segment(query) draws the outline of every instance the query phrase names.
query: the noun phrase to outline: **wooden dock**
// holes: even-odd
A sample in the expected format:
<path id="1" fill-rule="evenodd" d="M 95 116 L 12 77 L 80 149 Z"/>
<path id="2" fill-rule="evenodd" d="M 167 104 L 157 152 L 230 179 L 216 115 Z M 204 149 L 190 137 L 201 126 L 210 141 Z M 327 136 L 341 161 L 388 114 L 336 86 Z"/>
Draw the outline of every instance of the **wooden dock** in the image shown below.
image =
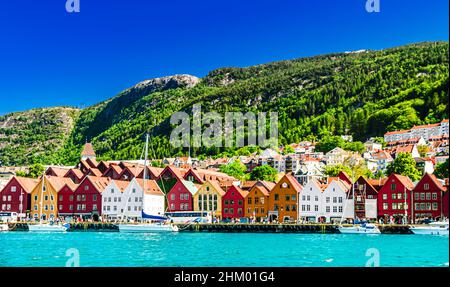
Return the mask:
<path id="1" fill-rule="evenodd" d="M 176 224 L 179 228 L 180 232 L 216 232 L 239 233 L 325 233 L 330 234 L 335 233 L 339 233 L 338 225 L 330 224 L 232 224 L 228 223 L 204 224 L 194 223 L 196 224 Z M 80 223 L 73 223 L 68 231 L 71 232 L 118 232 L 118 225 L 113 223 L 85 222 Z M 410 234 L 412 233 L 406 225 L 379 225 L 380 231 L 384 234 Z M 25 223 L 17 223 L 8 225 L 11 231 L 28 231 L 28 225 Z"/>

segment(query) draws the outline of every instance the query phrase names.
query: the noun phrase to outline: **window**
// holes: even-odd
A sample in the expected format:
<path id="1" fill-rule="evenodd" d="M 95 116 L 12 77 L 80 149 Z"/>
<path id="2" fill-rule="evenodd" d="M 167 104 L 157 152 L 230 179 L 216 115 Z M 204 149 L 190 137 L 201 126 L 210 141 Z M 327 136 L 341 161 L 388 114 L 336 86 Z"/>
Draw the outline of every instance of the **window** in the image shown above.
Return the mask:
<path id="1" fill-rule="evenodd" d="M 292 201 L 296 201 L 296 195 L 292 195 L 291 198 Z"/>
<path id="2" fill-rule="evenodd" d="M 343 197 L 339 197 L 338 200 L 339 203 L 343 203 Z"/>
<path id="3" fill-rule="evenodd" d="M 388 210 L 388 203 L 383 203 L 383 210 Z"/>
<path id="4" fill-rule="evenodd" d="M 337 206 L 333 206 L 333 213 L 336 213 L 337 211 Z"/>
<path id="5" fill-rule="evenodd" d="M 96 211 L 97 211 L 97 204 L 93 204 L 93 210 Z"/>
<path id="6" fill-rule="evenodd" d="M 289 201 L 290 199 L 290 195 L 285 195 L 285 201 Z"/>
<path id="7" fill-rule="evenodd" d="M 319 197 L 317 196 L 315 196 L 315 200 L 316 202 L 319 201 Z"/>
<path id="8" fill-rule="evenodd" d="M 431 194 L 430 193 L 426 193 L 426 200 L 430 200 L 431 198 Z"/>
<path id="9" fill-rule="evenodd" d="M 420 198 L 421 200 L 425 200 L 425 193 L 420 193 Z"/>
<path id="10" fill-rule="evenodd" d="M 343 207 L 341 206 L 339 206 L 339 213 L 342 213 L 343 211 Z"/>
<path id="11" fill-rule="evenodd" d="M 330 206 L 326 206 L 326 212 L 329 213 L 330 211 Z"/>
<path id="12" fill-rule="evenodd" d="M 82 202 L 83 201 L 87 200 L 86 199 L 86 195 L 82 194 L 84 195 L 81 195 Z"/>
<path id="13" fill-rule="evenodd" d="M 16 186 L 11 186 L 11 192 L 16 192 Z"/>
<path id="14" fill-rule="evenodd" d="M 333 197 L 333 203 L 337 203 L 337 197 Z"/>
<path id="15" fill-rule="evenodd" d="M 424 190 L 429 190 L 429 185 L 430 184 L 426 183 L 424 185 Z"/>
<path id="16" fill-rule="evenodd" d="M 132 190 L 132 193 L 136 193 L 136 189 L 134 187 Z"/>
<path id="17" fill-rule="evenodd" d="M 34 205 L 34 210 L 37 211 L 38 210 L 38 206 L 36 205 Z"/>
<path id="18" fill-rule="evenodd" d="M 175 210 L 175 204 L 171 203 L 170 206 L 171 210 Z"/>
<path id="19" fill-rule="evenodd" d="M 426 210 L 431 210 L 431 203 L 426 203 Z"/>
<path id="20" fill-rule="evenodd" d="M 85 185 L 84 188 L 85 191 L 88 191 L 89 190 L 89 186 L 87 185 Z"/>
<path id="21" fill-rule="evenodd" d="M 112 187 L 111 191 L 112 195 L 114 193 L 114 189 Z"/>
<path id="22" fill-rule="evenodd" d="M 252 204 L 252 198 L 250 197 L 249 196 L 247 202 L 248 200 L 248 204 Z"/>
<path id="23" fill-rule="evenodd" d="M 230 208 L 229 211 L 230 214 L 234 214 L 234 208 Z"/>
<path id="24" fill-rule="evenodd" d="M 63 209 L 63 205 L 59 205 L 59 210 L 62 210 Z"/>
<path id="25" fill-rule="evenodd" d="M 432 206 L 432 210 L 434 211 L 438 210 L 438 203 L 434 202 L 433 202 Z"/>
<path id="26" fill-rule="evenodd" d="M 319 206 L 317 205 L 314 206 L 314 211 L 318 212 L 319 210 Z"/>
<path id="27" fill-rule="evenodd" d="M 420 193 L 419 195 L 419 193 L 414 193 L 414 200 L 419 200 Z"/>
<path id="28" fill-rule="evenodd" d="M 274 210 L 277 211 L 278 211 L 278 205 L 276 203 L 274 206 Z"/>
<path id="29" fill-rule="evenodd" d="M 34 197 L 35 202 L 36 201 L 38 200 L 38 196 L 36 194 Z"/>
<path id="30" fill-rule="evenodd" d="M 302 211 L 305 211 L 305 207 L 306 209 L 305 205 L 302 205 Z"/>
<path id="31" fill-rule="evenodd" d="M 241 205 L 239 206 L 243 205 L 243 201 L 242 200 L 238 200 L 238 205 Z"/>
<path id="32" fill-rule="evenodd" d="M 382 197 L 383 200 L 387 200 L 387 194 L 383 194 Z"/>
<path id="33" fill-rule="evenodd" d="M 97 195 L 95 193 L 93 196 L 93 201 L 97 201 Z"/>
<path id="34" fill-rule="evenodd" d="M 63 195 L 59 195 L 59 201 L 63 201 Z"/>
<path id="35" fill-rule="evenodd" d="M 394 183 L 391 184 L 391 189 L 392 191 L 396 190 L 396 184 Z"/>
<path id="36" fill-rule="evenodd" d="M 306 201 L 306 196 L 304 195 L 302 195 L 302 201 Z"/>
<path id="37" fill-rule="evenodd" d="M 397 194 L 397 199 L 401 200 L 402 198 L 402 194 L 400 193 Z"/>
<path id="38" fill-rule="evenodd" d="M 44 200 L 47 201 L 48 201 L 48 196 L 46 196 L 48 195 L 44 196 Z"/>
<path id="39" fill-rule="evenodd" d="M 224 208 L 224 214 L 228 214 L 228 208 Z"/>
<path id="40" fill-rule="evenodd" d="M 45 209 L 47 212 L 48 208 L 48 205 L 45 205 L 44 207 L 44 211 Z"/>
<path id="41" fill-rule="evenodd" d="M 326 197 L 326 203 L 330 203 L 330 197 Z"/>
<path id="42" fill-rule="evenodd" d="M 437 193 L 432 193 L 432 199 L 435 200 L 437 199 Z"/>
<path id="43" fill-rule="evenodd" d="M 73 208 L 73 205 L 70 205 L 69 207 L 69 211 L 70 209 L 72 212 Z"/>
<path id="44" fill-rule="evenodd" d="M 393 201 L 394 200 L 397 198 L 397 194 L 396 193 L 392 193 L 391 198 L 392 196 Z"/>
<path id="45" fill-rule="evenodd" d="M 397 210 L 397 203 L 392 203 L 392 210 Z"/>
<path id="46" fill-rule="evenodd" d="M 238 208 L 237 211 L 238 214 L 242 215 L 243 211 L 242 213 L 242 208 Z"/>
<path id="47" fill-rule="evenodd" d="M 54 211 L 52 210 L 54 210 L 54 205 L 50 205 L 50 210 Z"/>
<path id="48" fill-rule="evenodd" d="M 414 206 L 415 210 L 420 210 L 420 204 L 419 203 L 415 203 Z"/>
<path id="49" fill-rule="evenodd" d="M 274 200 L 277 201 L 279 200 L 279 195 L 278 194 L 274 194 Z"/>

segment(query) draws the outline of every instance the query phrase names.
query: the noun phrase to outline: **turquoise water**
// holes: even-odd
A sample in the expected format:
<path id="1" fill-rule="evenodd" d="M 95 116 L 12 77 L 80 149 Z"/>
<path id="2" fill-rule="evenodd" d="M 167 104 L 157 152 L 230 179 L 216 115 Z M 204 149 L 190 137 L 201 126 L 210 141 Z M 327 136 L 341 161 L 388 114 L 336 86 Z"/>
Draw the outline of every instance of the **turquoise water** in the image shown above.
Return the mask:
<path id="1" fill-rule="evenodd" d="M 79 267 L 96 267 L 109 266 L 120 267 L 131 266 L 135 267 L 158 266 L 174 267 L 233 266 L 263 267 L 277 266 L 318 267 L 365 266 L 371 258 L 379 262 L 380 266 L 437 266 L 448 267 L 449 257 L 449 237 L 405 235 L 359 235 L 325 234 L 211 233 L 144 234 L 104 233 L 88 232 L 84 233 L 72 232 L 58 234 L 52 233 L 2 232 L 0 236 L 0 266 L 18 266 L 29 267 L 40 266 L 65 267 L 67 261 L 71 262 L 79 256 Z"/>

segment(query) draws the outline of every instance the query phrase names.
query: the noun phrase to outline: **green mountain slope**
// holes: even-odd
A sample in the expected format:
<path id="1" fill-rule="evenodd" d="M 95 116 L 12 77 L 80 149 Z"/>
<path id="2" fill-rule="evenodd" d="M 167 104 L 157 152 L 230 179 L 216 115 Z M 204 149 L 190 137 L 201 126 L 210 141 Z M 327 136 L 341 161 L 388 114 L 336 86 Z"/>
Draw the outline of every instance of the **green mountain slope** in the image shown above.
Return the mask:
<path id="1" fill-rule="evenodd" d="M 138 158 L 142 151 L 143 135 L 147 130 L 152 130 L 152 153 L 155 158 L 188 152 L 170 147 L 168 136 L 172 129 L 169 123 L 170 116 L 177 111 L 191 112 L 193 103 L 201 103 L 203 111 L 277 111 L 279 115 L 280 144 L 285 144 L 306 139 L 319 138 L 327 134 L 352 134 L 355 139 L 363 140 L 371 136 L 381 136 L 387 131 L 411 127 L 415 124 L 432 123 L 448 117 L 448 43 L 421 43 L 378 51 L 360 51 L 352 53 L 341 53 L 272 63 L 245 68 L 223 68 L 211 72 L 202 80 L 186 75 L 152 80 L 141 83 L 125 91 L 109 101 L 82 110 L 69 137 L 62 148 L 51 157 L 39 157 L 37 161 L 71 163 L 77 160 L 82 145 L 87 138 L 92 142 L 101 159 Z M 215 154 L 224 150 L 216 149 L 200 149 L 191 151 L 195 154 Z"/>

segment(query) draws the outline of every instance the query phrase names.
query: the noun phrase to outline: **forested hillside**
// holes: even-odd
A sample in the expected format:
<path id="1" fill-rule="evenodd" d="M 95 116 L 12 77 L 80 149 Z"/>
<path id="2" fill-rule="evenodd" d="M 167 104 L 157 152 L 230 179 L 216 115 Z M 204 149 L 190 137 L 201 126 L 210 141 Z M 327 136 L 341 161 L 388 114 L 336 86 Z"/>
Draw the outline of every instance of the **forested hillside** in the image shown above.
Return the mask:
<path id="1" fill-rule="evenodd" d="M 78 157 L 81 146 L 87 139 L 92 141 L 101 159 L 138 158 L 141 153 L 144 132 L 152 131 L 152 148 L 156 157 L 168 156 L 188 151 L 171 148 L 168 138 L 171 130 L 169 119 L 174 112 L 182 110 L 191 113 L 193 103 L 201 103 L 203 111 L 277 111 L 279 115 L 280 145 L 307 139 L 318 139 L 327 134 L 351 134 L 357 140 L 364 140 L 371 136 L 381 136 L 387 131 L 408 128 L 416 124 L 433 123 L 448 117 L 448 42 L 416 44 L 379 51 L 360 51 L 352 53 L 342 53 L 271 63 L 245 68 L 224 68 L 212 71 L 202 79 L 184 75 L 147 81 L 125 91 L 109 101 L 82 110 L 64 145 L 55 152 L 28 158 L 11 157 L 4 148 L 0 150 L 0 155 L 10 163 L 19 164 L 35 161 L 50 163 L 74 163 Z M 203 154 L 214 155 L 224 150 L 216 148 L 191 151 L 196 155 Z"/>

